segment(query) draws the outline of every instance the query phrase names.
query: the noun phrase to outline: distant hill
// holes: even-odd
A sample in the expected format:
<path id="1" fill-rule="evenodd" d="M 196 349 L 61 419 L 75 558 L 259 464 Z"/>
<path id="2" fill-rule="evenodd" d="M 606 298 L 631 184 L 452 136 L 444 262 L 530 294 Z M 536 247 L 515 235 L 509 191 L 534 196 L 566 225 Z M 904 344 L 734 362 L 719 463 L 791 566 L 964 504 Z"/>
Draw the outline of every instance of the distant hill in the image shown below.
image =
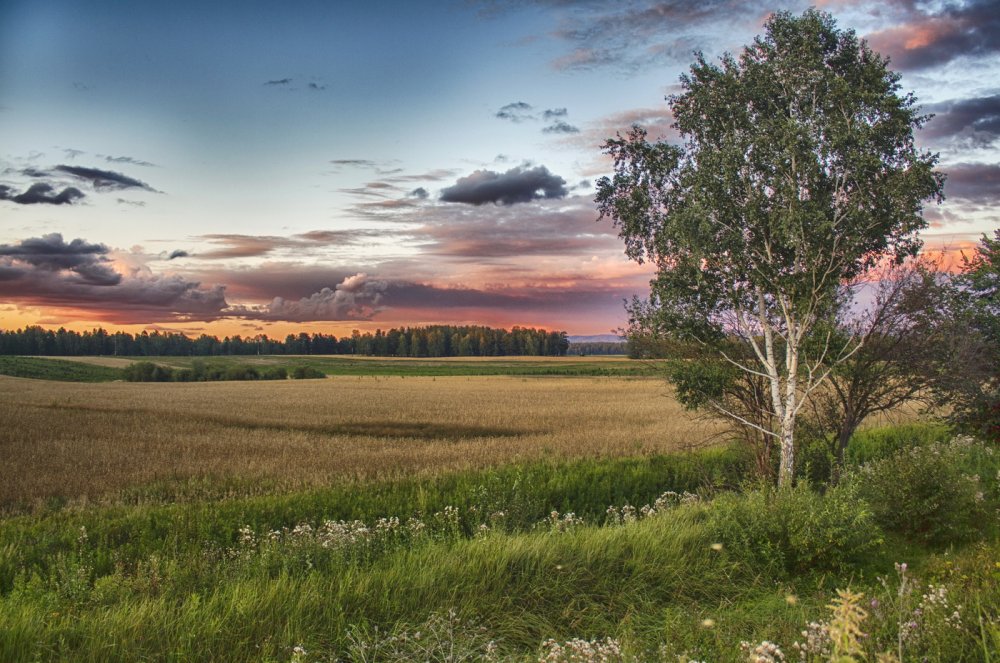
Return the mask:
<path id="1" fill-rule="evenodd" d="M 623 338 L 615 334 L 602 334 L 598 335 L 572 335 L 568 336 L 568 340 L 572 343 L 607 342 L 613 343 L 624 342 Z"/>

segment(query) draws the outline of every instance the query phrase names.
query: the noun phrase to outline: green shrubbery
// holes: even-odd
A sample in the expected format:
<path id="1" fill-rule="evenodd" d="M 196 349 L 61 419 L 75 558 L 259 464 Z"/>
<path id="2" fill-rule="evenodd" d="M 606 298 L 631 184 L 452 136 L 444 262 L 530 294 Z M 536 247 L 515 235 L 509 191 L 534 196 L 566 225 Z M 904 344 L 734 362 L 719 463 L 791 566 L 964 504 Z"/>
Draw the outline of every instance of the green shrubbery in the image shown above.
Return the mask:
<path id="1" fill-rule="evenodd" d="M 121 370 L 125 381 L 140 382 L 193 382 L 216 381 L 286 380 L 289 376 L 287 368 L 280 366 L 270 366 L 259 370 L 254 366 L 243 364 L 208 364 L 202 360 L 197 359 L 192 362 L 191 368 L 177 369 L 146 361 L 133 363 Z M 310 374 L 303 377 L 317 377 L 310 373 L 318 373 L 318 377 L 324 377 L 324 374 L 306 366 Z M 300 377 L 295 374 L 303 367 L 298 367 L 293 372 L 292 377 Z"/>
<path id="2" fill-rule="evenodd" d="M 969 438 L 959 437 L 947 443 L 935 443 L 903 449 L 890 456 L 866 464 L 857 469 L 848 480 L 871 506 L 876 521 L 888 530 L 902 533 L 929 544 L 943 545 L 977 538 L 993 521 L 995 529 L 995 507 L 992 503 L 990 481 L 999 469 L 993 449 Z M 978 471 L 987 471 L 985 480 Z"/>
<path id="3" fill-rule="evenodd" d="M 292 370 L 291 377 L 294 379 L 320 379 L 326 377 L 325 373 L 309 365 L 299 365 Z"/>
<path id="4" fill-rule="evenodd" d="M 793 488 L 780 490 L 769 486 L 740 493 L 724 494 L 713 501 L 707 517 L 707 526 L 713 539 L 723 544 L 730 554 L 757 568 L 762 568 L 770 574 L 840 571 L 861 563 L 884 542 L 868 504 L 859 498 L 857 490 L 848 486 L 834 488 L 821 495 L 802 482 Z"/>

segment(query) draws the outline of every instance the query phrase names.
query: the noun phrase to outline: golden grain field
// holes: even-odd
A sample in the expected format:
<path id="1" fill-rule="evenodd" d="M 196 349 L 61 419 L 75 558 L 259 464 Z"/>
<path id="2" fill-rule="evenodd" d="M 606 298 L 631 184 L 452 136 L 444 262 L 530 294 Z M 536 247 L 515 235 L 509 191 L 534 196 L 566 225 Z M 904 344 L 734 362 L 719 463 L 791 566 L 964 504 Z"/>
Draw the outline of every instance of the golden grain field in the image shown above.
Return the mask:
<path id="1" fill-rule="evenodd" d="M 619 456 L 663 452 L 706 443 L 720 428 L 681 410 L 662 381 L 654 379 L 474 377 L 349 377 L 281 382 L 149 383 L 78 384 L 0 377 L 0 506 L 23 505 L 54 496 L 80 501 L 111 498 L 123 490 L 152 483 L 184 483 L 200 479 L 292 489 L 338 480 L 385 478 L 485 466 L 545 457 Z"/>

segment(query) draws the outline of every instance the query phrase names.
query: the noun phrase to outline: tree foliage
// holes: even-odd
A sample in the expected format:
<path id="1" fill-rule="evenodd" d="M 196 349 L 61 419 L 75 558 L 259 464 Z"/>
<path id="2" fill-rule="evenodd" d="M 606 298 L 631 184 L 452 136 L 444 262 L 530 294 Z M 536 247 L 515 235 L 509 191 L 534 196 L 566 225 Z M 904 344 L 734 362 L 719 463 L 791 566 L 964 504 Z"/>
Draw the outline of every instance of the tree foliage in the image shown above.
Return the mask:
<path id="1" fill-rule="evenodd" d="M 926 225 L 921 215 L 924 201 L 941 199 L 943 177 L 934 171 L 936 156 L 915 149 L 912 131 L 924 123 L 912 95 L 899 93 L 898 74 L 851 31 L 840 31 L 830 15 L 812 9 L 797 18 L 788 13 L 773 14 L 761 35 L 737 57 L 727 55 L 714 65 L 698 54 L 689 74 L 681 77 L 682 93 L 668 99 L 683 145 L 647 141 L 646 131 L 635 126 L 628 135 L 607 141 L 605 149 L 614 159 L 614 176 L 600 179 L 596 198 L 601 214 L 615 222 L 630 258 L 657 266 L 649 300 L 630 305 L 631 326 L 658 335 L 697 340 L 737 370 L 766 380 L 773 426 L 759 432 L 781 441 L 780 483 L 792 481 L 795 419 L 808 394 L 824 380 L 830 363 L 847 358 L 858 346 L 852 339 L 838 344 L 829 332 L 822 343 L 806 343 L 823 329 L 830 330 L 842 302 L 840 284 L 869 272 L 884 260 L 902 261 L 921 246 L 915 233 Z M 758 425 L 727 409 L 724 401 L 709 397 L 704 404 L 751 427 Z M 736 355 L 727 349 L 735 340 L 742 350 Z"/>
<path id="2" fill-rule="evenodd" d="M 112 333 L 100 328 L 80 333 L 62 328 L 55 331 L 32 326 L 16 330 L 0 330 L 0 354 L 58 356 L 110 355 L 129 356 L 199 356 L 280 354 L 331 355 L 359 354 L 373 356 L 443 357 L 448 356 L 565 355 L 569 346 L 566 332 L 514 326 L 511 330 L 479 326 L 439 326 L 394 328 L 363 333 L 359 331 L 345 337 L 316 333 L 288 334 L 284 341 L 261 334 L 250 337 L 236 336 L 220 338 L 203 334 L 194 339 L 181 333 L 142 332 L 136 335 L 121 331 Z"/>

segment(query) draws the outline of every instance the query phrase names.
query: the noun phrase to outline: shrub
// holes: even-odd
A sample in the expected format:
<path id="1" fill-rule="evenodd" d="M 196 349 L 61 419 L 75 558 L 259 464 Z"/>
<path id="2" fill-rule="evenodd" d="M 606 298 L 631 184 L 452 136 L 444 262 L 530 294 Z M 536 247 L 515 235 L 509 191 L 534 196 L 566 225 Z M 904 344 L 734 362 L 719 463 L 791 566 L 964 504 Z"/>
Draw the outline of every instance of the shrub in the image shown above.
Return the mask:
<path id="1" fill-rule="evenodd" d="M 243 365 L 234 365 L 226 368 L 222 378 L 224 380 L 234 380 L 238 381 L 255 380 L 259 379 L 259 375 L 256 369 L 251 366 Z"/>
<path id="2" fill-rule="evenodd" d="M 275 367 L 270 367 L 262 371 L 260 375 L 260 379 L 265 380 L 284 380 L 288 378 L 288 370 L 284 367 L 277 366 Z"/>
<path id="3" fill-rule="evenodd" d="M 132 363 L 123 369 L 122 375 L 126 381 L 143 382 L 164 382 L 173 380 L 173 373 L 171 369 L 146 361 Z"/>
<path id="4" fill-rule="evenodd" d="M 822 496 L 803 483 L 789 489 L 762 488 L 741 493 L 722 495 L 714 500 L 708 510 L 707 526 L 713 538 L 733 555 L 754 566 L 762 566 L 770 572 L 786 571 L 790 574 L 830 570 L 838 571 L 862 561 L 883 543 L 881 532 L 874 520 L 871 509 L 853 486 L 837 486 Z"/>
<path id="5" fill-rule="evenodd" d="M 326 377 L 325 373 L 311 366 L 296 366 L 292 372 L 292 378 L 297 379 L 320 379 Z"/>
<path id="6" fill-rule="evenodd" d="M 876 520 L 886 529 L 916 537 L 923 542 L 937 545 L 976 538 L 988 521 L 984 487 L 977 471 L 976 457 L 992 451 L 968 437 L 957 437 L 949 443 L 937 443 L 902 450 L 886 458 L 866 464 L 853 473 L 849 480 L 855 484 L 859 492 L 872 506 Z"/>

